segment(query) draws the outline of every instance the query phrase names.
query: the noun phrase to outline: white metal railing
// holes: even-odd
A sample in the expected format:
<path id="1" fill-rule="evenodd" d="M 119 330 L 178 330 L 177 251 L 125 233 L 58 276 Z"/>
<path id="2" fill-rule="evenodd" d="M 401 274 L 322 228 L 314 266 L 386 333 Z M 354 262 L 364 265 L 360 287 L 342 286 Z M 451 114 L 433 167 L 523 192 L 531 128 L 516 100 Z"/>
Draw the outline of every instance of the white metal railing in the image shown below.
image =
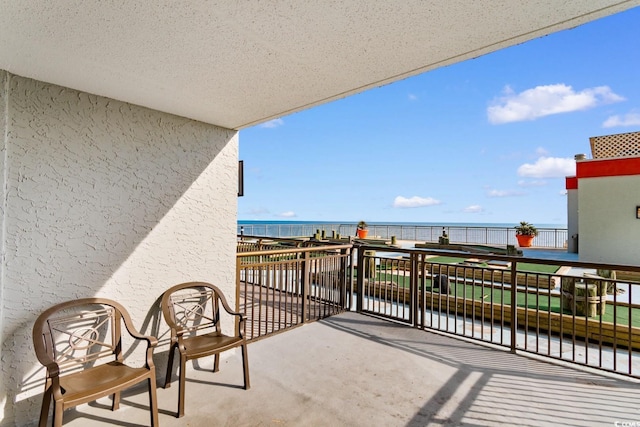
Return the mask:
<path id="1" fill-rule="evenodd" d="M 369 226 L 369 237 L 375 237 L 383 239 L 390 239 L 394 236 L 399 240 L 405 240 L 425 242 L 437 242 L 443 232 L 447 233 L 450 243 L 493 245 L 505 246 L 510 245 L 518 245 L 513 227 L 454 226 L 424 225 L 404 225 L 382 224 Z M 331 237 L 334 233 L 343 237 L 356 235 L 356 223 L 263 223 L 259 224 L 238 224 L 238 234 L 278 238 L 299 237 L 309 237 L 320 231 Z M 569 236 L 566 228 L 538 228 L 539 234 L 534 240 L 533 246 L 538 248 L 563 249 L 567 248 Z"/>

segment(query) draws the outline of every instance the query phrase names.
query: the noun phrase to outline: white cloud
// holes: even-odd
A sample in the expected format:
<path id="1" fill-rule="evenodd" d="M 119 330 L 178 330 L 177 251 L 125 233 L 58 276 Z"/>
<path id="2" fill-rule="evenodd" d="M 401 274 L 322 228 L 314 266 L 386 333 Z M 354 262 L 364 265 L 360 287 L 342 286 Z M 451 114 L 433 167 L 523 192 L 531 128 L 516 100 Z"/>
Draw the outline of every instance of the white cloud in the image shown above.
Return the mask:
<path id="1" fill-rule="evenodd" d="M 402 196 L 398 196 L 394 199 L 393 206 L 395 208 L 411 208 L 429 206 L 438 205 L 442 202 L 431 197 L 425 198 L 414 196 L 410 198 L 406 198 Z"/>
<path id="2" fill-rule="evenodd" d="M 409 94 L 408 97 L 408 98 L 410 101 L 414 101 L 418 99 L 417 95 L 413 94 Z"/>
<path id="3" fill-rule="evenodd" d="M 495 124 L 531 120 L 550 115 L 590 109 L 599 105 L 623 101 L 623 97 L 616 94 L 607 86 L 601 86 L 585 89 L 576 93 L 572 87 L 564 84 L 555 84 L 535 87 L 516 94 L 509 86 L 505 87 L 504 95 L 493 101 L 487 110 L 489 122 Z"/>
<path id="4" fill-rule="evenodd" d="M 463 209 L 463 212 L 468 213 L 480 213 L 484 211 L 484 209 L 479 205 L 471 205 Z"/>
<path id="5" fill-rule="evenodd" d="M 573 158 L 540 157 L 534 164 L 525 163 L 518 168 L 517 172 L 519 176 L 533 178 L 563 178 L 567 176 L 575 175 L 576 171 L 575 162 Z"/>
<path id="6" fill-rule="evenodd" d="M 549 153 L 546 149 L 542 147 L 538 147 L 536 150 L 536 154 L 539 156 L 548 156 L 549 154 Z"/>
<path id="7" fill-rule="evenodd" d="M 298 216 L 292 211 L 285 211 L 287 212 L 283 212 L 277 215 L 279 217 L 286 218 L 290 218 Z"/>
<path id="8" fill-rule="evenodd" d="M 525 193 L 519 191 L 509 190 L 500 190 L 495 189 L 487 191 L 487 195 L 489 197 L 510 197 L 521 196 L 525 194 Z"/>
<path id="9" fill-rule="evenodd" d="M 261 124 L 259 126 L 263 128 L 275 128 L 284 125 L 284 121 L 282 119 L 278 118 L 279 119 L 274 119 Z"/>
<path id="10" fill-rule="evenodd" d="M 541 180 L 521 180 L 517 182 L 520 187 L 539 187 L 544 186 L 548 184 L 547 181 Z"/>
<path id="11" fill-rule="evenodd" d="M 605 128 L 617 127 L 640 126 L 640 113 L 629 113 L 622 116 L 618 115 L 610 116 L 601 126 Z"/>

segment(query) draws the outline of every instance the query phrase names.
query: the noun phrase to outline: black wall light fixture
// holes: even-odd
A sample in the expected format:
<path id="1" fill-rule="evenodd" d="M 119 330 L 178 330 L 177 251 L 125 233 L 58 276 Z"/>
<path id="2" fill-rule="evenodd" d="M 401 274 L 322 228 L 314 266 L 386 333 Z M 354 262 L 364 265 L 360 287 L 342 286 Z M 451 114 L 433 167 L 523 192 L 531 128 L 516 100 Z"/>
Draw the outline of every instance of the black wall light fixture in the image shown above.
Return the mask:
<path id="1" fill-rule="evenodd" d="M 243 162 L 241 159 L 238 163 L 238 197 L 242 197 L 244 194 L 244 169 Z"/>
<path id="2" fill-rule="evenodd" d="M 640 206 L 636 206 L 636 218 L 639 219 L 640 219 Z"/>

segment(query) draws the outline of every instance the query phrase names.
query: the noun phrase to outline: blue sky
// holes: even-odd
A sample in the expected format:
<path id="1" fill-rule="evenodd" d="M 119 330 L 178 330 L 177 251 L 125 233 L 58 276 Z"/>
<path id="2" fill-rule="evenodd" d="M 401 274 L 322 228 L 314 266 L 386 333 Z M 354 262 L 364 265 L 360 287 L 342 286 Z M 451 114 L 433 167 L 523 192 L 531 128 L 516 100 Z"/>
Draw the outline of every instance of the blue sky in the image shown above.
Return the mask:
<path id="1" fill-rule="evenodd" d="M 516 223 L 523 220 L 537 224 L 566 224 L 566 197 L 564 177 L 575 173 L 574 154 L 584 153 L 591 157 L 588 137 L 640 131 L 640 7 L 464 62 L 445 67 L 240 131 L 240 159 L 245 162 L 245 196 L 238 199 L 239 220 L 266 220 L 408 222 Z"/>

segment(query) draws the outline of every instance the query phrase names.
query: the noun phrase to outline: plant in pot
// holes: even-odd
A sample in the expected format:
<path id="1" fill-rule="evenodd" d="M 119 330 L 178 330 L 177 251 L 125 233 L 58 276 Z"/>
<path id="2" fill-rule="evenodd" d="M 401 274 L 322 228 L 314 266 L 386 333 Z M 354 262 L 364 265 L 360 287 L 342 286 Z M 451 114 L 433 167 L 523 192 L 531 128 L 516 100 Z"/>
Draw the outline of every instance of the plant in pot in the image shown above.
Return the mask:
<path id="1" fill-rule="evenodd" d="M 516 237 L 518 241 L 518 245 L 521 247 L 530 247 L 535 236 L 537 236 L 538 232 L 537 228 L 533 225 L 525 221 L 521 221 L 519 225 L 515 227 L 516 233 Z"/>
<path id="2" fill-rule="evenodd" d="M 368 224 L 364 221 L 360 221 L 357 225 L 357 234 L 358 238 L 364 239 L 367 237 L 368 233 Z"/>

